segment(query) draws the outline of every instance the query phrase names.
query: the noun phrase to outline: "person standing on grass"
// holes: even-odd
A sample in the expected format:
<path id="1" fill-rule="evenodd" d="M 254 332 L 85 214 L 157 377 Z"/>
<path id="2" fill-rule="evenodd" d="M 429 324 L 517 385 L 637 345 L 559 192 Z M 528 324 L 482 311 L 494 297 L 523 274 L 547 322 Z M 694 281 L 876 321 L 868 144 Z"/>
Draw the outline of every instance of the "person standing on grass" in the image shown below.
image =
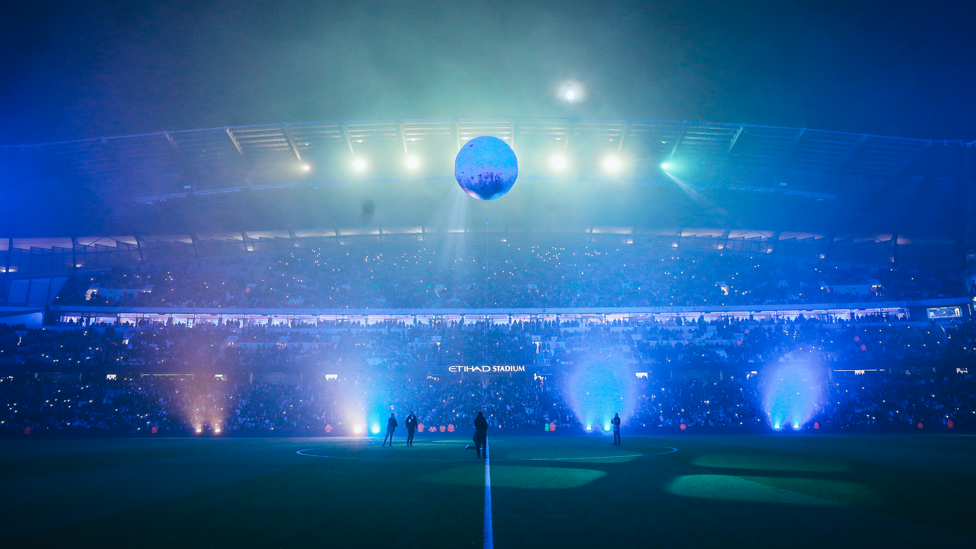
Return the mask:
<path id="1" fill-rule="evenodd" d="M 418 423 L 417 417 L 414 415 L 414 411 L 411 411 L 405 421 L 405 425 L 407 429 L 407 439 L 406 446 L 412 446 L 414 436 Z"/>
<path id="2" fill-rule="evenodd" d="M 487 449 L 486 444 L 488 425 L 487 421 L 483 414 L 483 412 L 479 411 L 474 421 L 475 430 L 474 439 L 476 451 L 478 455 L 478 458 L 487 458 Z"/>
<path id="3" fill-rule="evenodd" d="M 389 443 L 392 448 L 393 438 L 394 432 L 398 424 L 397 420 L 395 418 L 395 414 L 391 412 L 391 415 L 388 421 L 387 429 L 385 437 L 383 442 L 383 446 L 386 446 L 387 439 L 389 439 Z"/>
<path id="4" fill-rule="evenodd" d="M 615 415 L 611 422 L 613 427 L 614 442 L 613 445 L 620 445 L 621 443 L 620 430 L 621 420 L 618 413 L 615 413 Z"/>

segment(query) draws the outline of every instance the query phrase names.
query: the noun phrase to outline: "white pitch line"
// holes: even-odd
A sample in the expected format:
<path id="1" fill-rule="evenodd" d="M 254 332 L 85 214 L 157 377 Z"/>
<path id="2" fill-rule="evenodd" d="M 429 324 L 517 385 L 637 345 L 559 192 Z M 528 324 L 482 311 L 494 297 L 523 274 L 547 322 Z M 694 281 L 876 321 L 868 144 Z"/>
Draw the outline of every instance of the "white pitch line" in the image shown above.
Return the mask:
<path id="1" fill-rule="evenodd" d="M 493 529 L 492 524 L 491 493 L 490 462 L 488 450 L 488 442 L 486 437 L 485 444 L 485 492 L 484 515 L 484 549 L 493 549 Z"/>
<path id="2" fill-rule="evenodd" d="M 585 456 L 541 458 L 501 458 L 496 461 L 509 462 L 552 461 L 575 461 L 598 460 L 608 460 L 654 456 L 677 452 L 678 448 L 670 447 L 660 447 L 666 449 L 661 452 L 642 454 L 627 454 L 607 456 Z M 328 448 L 309 448 L 296 451 L 296 454 L 306 457 L 349 460 L 416 462 L 468 462 L 477 461 L 473 458 L 469 459 L 418 459 L 384 458 L 371 458 L 355 456 L 345 456 L 323 455 L 308 453 L 317 450 L 322 450 Z"/>

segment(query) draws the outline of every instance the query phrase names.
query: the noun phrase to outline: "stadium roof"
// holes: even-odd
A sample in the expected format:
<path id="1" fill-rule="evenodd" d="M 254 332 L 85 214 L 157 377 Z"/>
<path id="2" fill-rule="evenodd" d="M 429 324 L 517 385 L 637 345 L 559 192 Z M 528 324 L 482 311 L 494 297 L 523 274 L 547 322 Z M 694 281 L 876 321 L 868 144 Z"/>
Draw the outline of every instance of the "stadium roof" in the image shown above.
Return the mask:
<path id="1" fill-rule="evenodd" d="M 885 186 L 908 183 L 907 195 L 917 192 L 928 182 L 937 182 L 941 190 L 940 204 L 952 204 L 945 197 L 957 196 L 964 172 L 966 143 L 899 138 L 807 129 L 697 122 L 553 118 L 494 118 L 486 119 L 410 119 L 290 123 L 191 130 L 32 145 L 0 146 L 0 175 L 13 191 L 6 200 L 12 217 L 33 207 L 40 214 L 71 216 L 70 208 L 100 211 L 106 218 L 123 206 L 239 192 L 289 188 L 319 188 L 347 182 L 388 183 L 411 181 L 452 181 L 454 156 L 465 141 L 484 134 L 500 138 L 512 145 L 520 160 L 520 180 L 659 183 L 681 187 L 786 194 L 828 201 L 859 187 L 872 194 Z M 609 156 L 620 158 L 620 173 L 606 173 L 602 162 Z M 554 171 L 549 160 L 557 154 L 567 158 L 567 169 Z M 286 223 L 277 219 L 262 226 L 239 227 L 248 230 L 283 228 Z M 20 225 L 3 227 L 6 234 L 26 235 L 19 227 L 32 221 L 21 217 Z M 45 210 L 40 204 L 60 196 L 63 208 Z M 428 220 L 400 217 L 386 223 L 423 224 Z M 75 235 L 102 229 L 97 226 L 67 229 Z M 589 221 L 630 225 L 632 218 Z M 415 155 L 420 167 L 411 171 L 404 160 Z M 304 221 L 304 226 L 321 224 L 321 218 Z M 110 230 L 126 230 L 125 222 L 112 226 Z M 362 171 L 353 170 L 354 160 L 361 160 Z"/>
<path id="2" fill-rule="evenodd" d="M 399 158 L 407 155 L 453 157 L 464 141 L 487 134 L 507 141 L 521 156 L 543 152 L 567 151 L 576 157 L 615 154 L 631 158 L 634 165 L 654 167 L 666 161 L 680 167 L 792 171 L 832 174 L 843 173 L 868 178 L 894 179 L 911 175 L 959 178 L 964 143 L 899 138 L 795 128 L 675 121 L 573 119 L 495 118 L 491 119 L 419 119 L 317 122 L 203 129 L 32 145 L 3 146 L 3 164 L 46 170 L 56 164 L 63 177 L 131 188 L 141 197 L 181 193 L 189 182 L 195 192 L 292 181 L 299 184 L 318 178 L 319 165 L 333 166 L 323 180 L 348 175 L 353 157 L 372 159 L 370 176 L 407 176 Z M 302 166 L 316 166 L 314 174 L 304 177 Z"/>

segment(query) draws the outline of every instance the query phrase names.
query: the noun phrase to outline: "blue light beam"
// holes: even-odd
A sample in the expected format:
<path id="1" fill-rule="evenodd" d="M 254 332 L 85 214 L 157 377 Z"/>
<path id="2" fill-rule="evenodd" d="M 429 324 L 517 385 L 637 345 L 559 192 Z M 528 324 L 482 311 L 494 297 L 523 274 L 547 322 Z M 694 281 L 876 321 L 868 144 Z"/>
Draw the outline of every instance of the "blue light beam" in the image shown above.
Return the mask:
<path id="1" fill-rule="evenodd" d="M 601 429 L 608 431 L 614 414 L 618 412 L 623 421 L 632 414 L 636 404 L 636 385 L 631 378 L 634 377 L 619 363 L 604 359 L 583 360 L 567 378 L 562 390 L 564 397 L 575 413 L 577 418 L 588 431 Z"/>
<path id="2" fill-rule="evenodd" d="M 823 384 L 816 368 L 810 365 L 790 363 L 769 370 L 766 376 L 763 391 L 763 403 L 768 422 L 773 429 L 778 430 L 789 427 L 797 430 L 811 420 L 821 400 Z"/>

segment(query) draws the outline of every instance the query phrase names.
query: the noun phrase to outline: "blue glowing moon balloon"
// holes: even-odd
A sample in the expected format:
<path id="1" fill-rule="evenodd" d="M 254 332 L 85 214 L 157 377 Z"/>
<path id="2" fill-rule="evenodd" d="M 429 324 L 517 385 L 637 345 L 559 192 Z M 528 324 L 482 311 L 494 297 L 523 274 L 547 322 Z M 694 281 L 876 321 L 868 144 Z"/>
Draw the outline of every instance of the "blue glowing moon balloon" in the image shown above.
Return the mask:
<path id="1" fill-rule="evenodd" d="M 513 186 L 518 174 L 518 165 L 516 156 L 510 146 L 498 138 L 483 135 L 469 141 L 460 149 L 455 162 L 455 177 L 462 190 L 471 197 L 482 200 L 493 200 L 504 196 Z"/>

